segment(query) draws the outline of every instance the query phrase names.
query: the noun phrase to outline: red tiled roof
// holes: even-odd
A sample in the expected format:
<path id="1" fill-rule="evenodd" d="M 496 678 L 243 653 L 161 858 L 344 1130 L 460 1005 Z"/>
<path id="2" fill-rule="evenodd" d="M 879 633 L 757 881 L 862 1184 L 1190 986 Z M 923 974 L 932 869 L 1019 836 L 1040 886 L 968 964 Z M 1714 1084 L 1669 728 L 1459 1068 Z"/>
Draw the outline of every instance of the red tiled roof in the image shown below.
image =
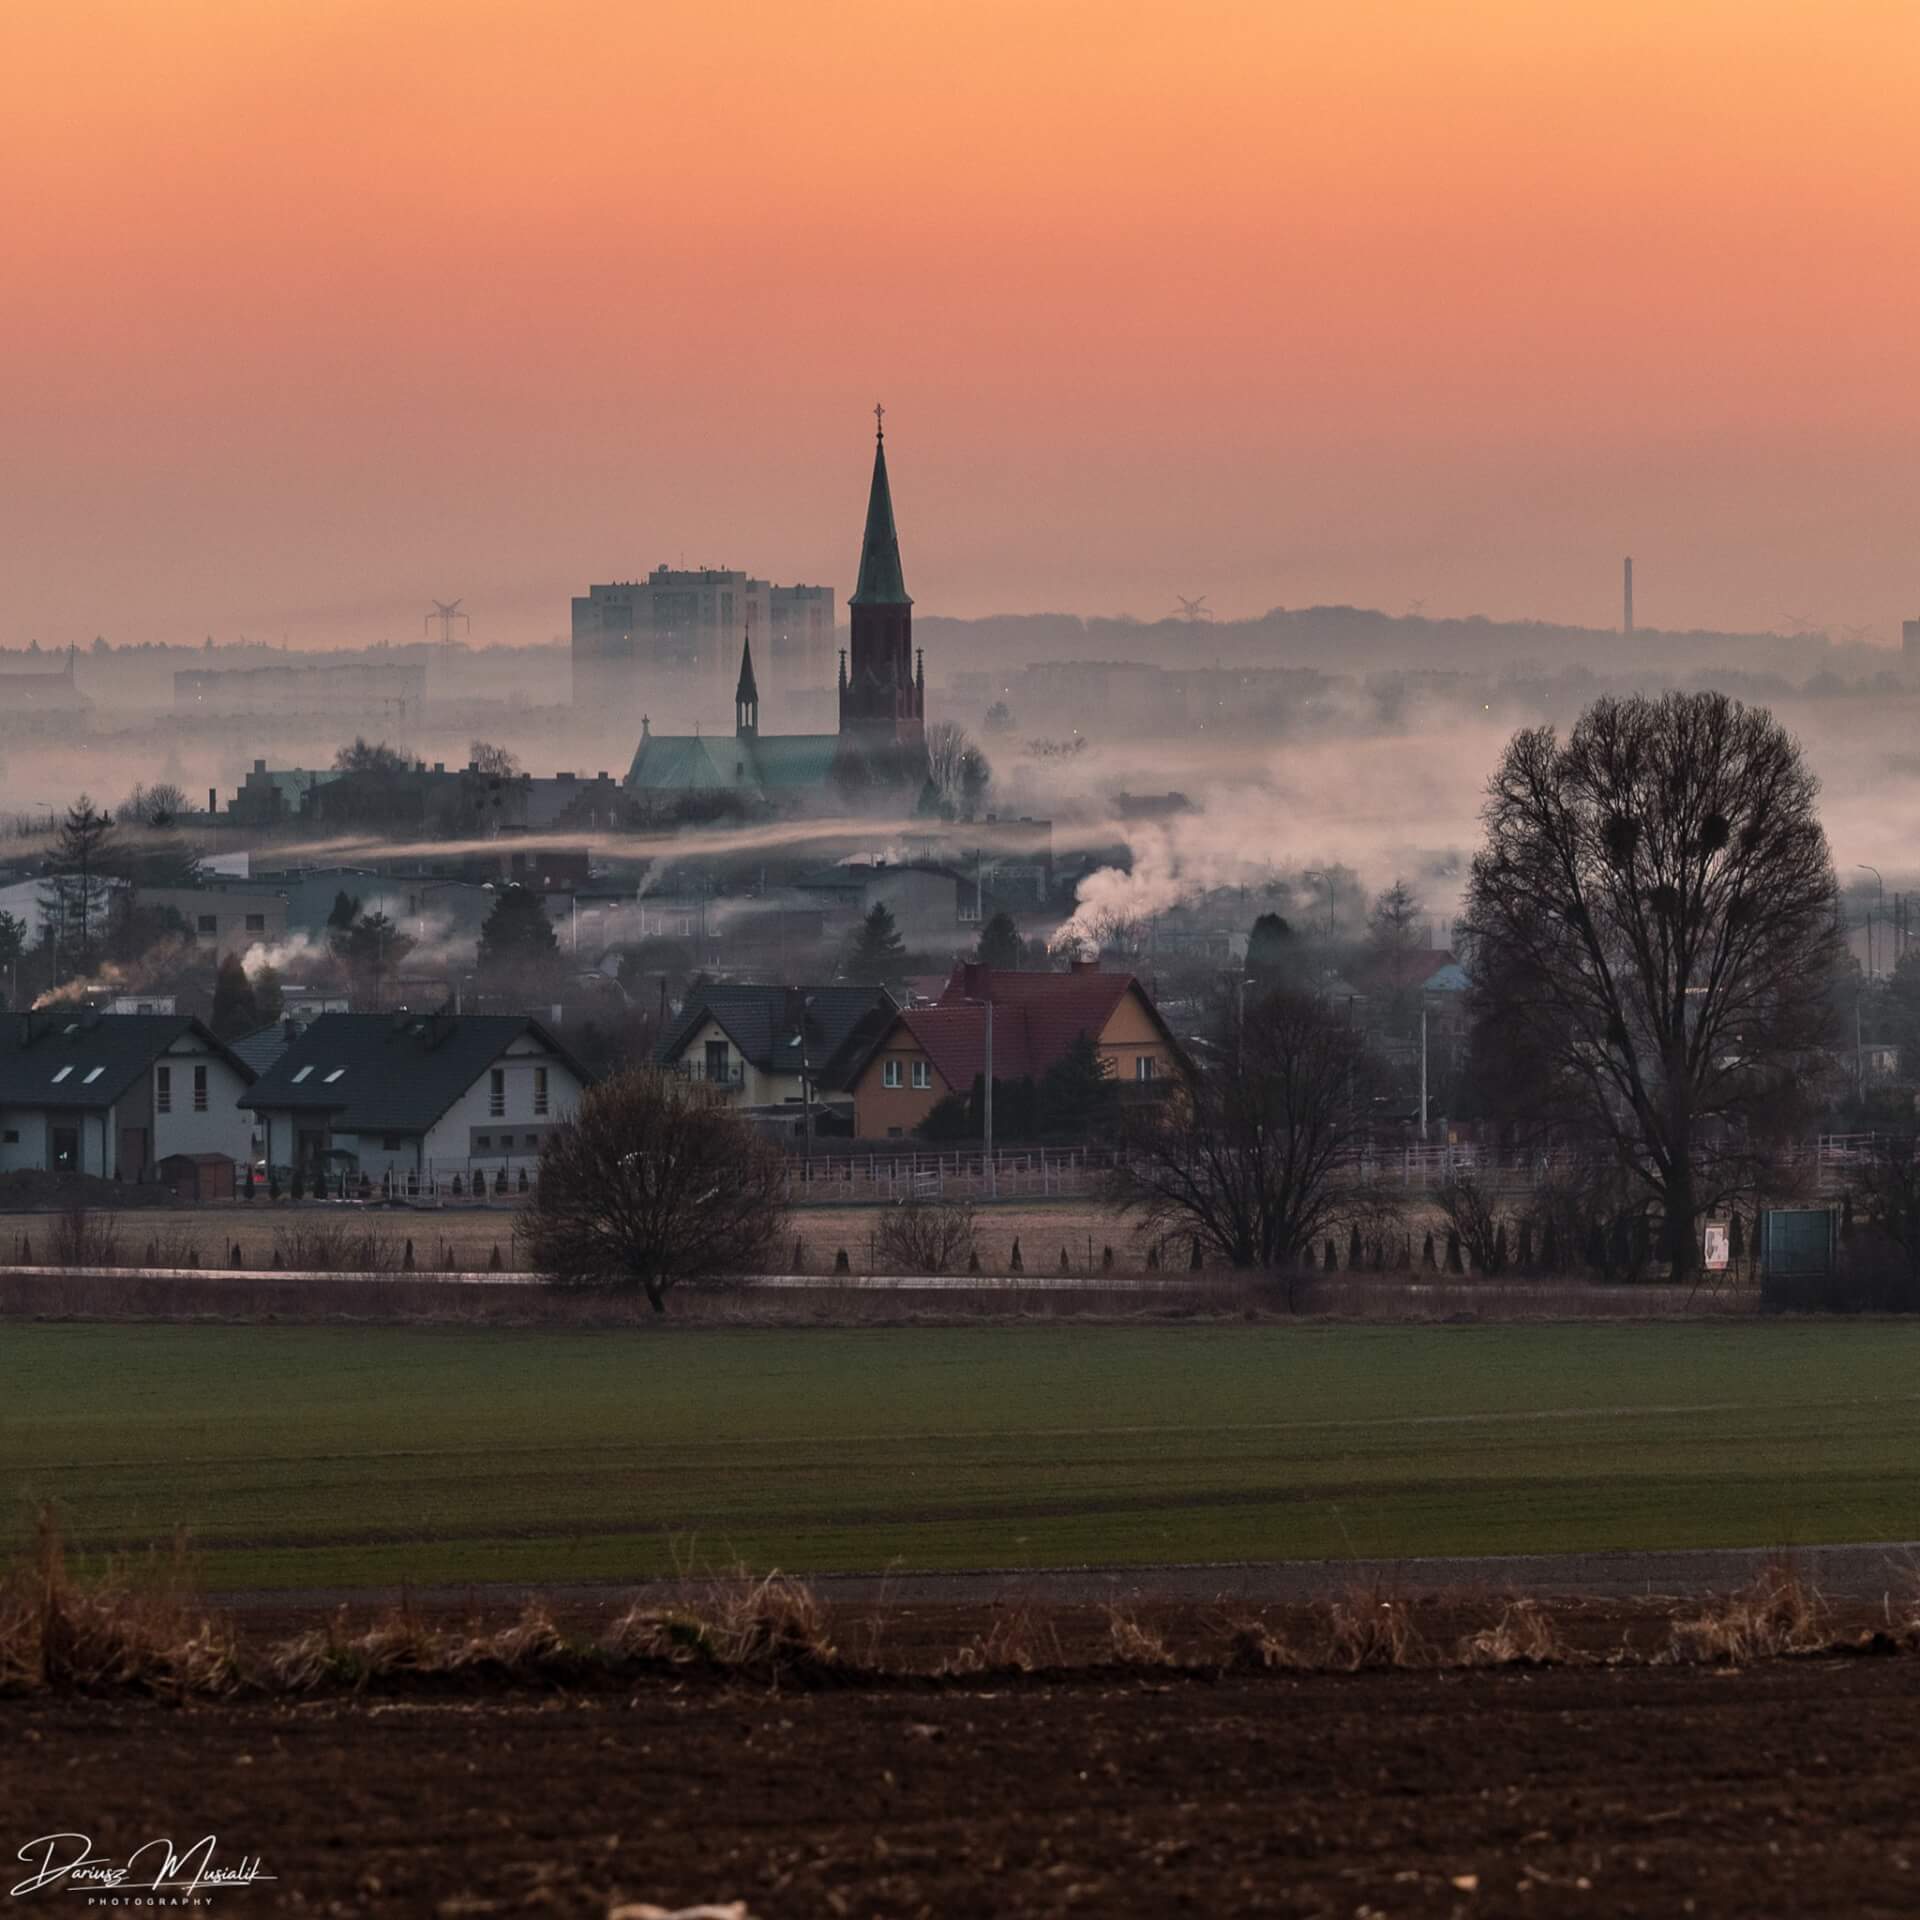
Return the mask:
<path id="1" fill-rule="evenodd" d="M 1000 1081 L 1042 1076 L 1083 1032 L 1099 1037 L 1121 1001 L 1137 984 L 1134 976 L 1084 967 L 1068 972 L 1034 972 L 993 969 L 964 962 L 955 967 L 936 1006 L 906 1009 L 898 1016 L 950 1090 L 965 1093 L 986 1070 L 986 1001 L 994 1003 L 994 1075 Z"/>

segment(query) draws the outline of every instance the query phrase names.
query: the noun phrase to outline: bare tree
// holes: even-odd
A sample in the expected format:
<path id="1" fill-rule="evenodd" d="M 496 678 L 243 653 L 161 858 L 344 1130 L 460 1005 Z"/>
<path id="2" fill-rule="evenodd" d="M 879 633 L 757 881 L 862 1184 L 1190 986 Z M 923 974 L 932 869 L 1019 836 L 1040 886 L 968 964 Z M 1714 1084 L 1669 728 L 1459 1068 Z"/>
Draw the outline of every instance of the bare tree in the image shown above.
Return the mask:
<path id="1" fill-rule="evenodd" d="M 476 739 L 469 744 L 469 766 L 482 775 L 511 778 L 520 772 L 520 764 L 516 755 L 504 746 Z"/>
<path id="2" fill-rule="evenodd" d="M 1864 1223 L 1896 1251 L 1903 1265 L 1909 1288 L 1920 1282 L 1920 1140 L 1910 1131 L 1877 1138 L 1859 1182 Z"/>
<path id="3" fill-rule="evenodd" d="M 1816 785 L 1792 739 L 1766 714 L 1715 692 L 1599 700 L 1562 742 L 1545 726 L 1516 734 L 1489 788 L 1486 846 L 1474 862 L 1466 918 L 1481 1078 L 1513 1111 L 1605 1141 L 1624 1174 L 1661 1207 L 1676 1276 L 1695 1266 L 1694 1224 L 1703 1211 L 1751 1182 L 1756 1146 L 1831 1033 L 1830 976 L 1842 952 L 1834 873 L 1815 807 Z"/>
<path id="4" fill-rule="evenodd" d="M 943 802 L 954 811 L 971 815 L 982 801 L 991 779 L 991 769 L 984 755 L 962 726 L 950 720 L 935 722 L 925 730 L 929 780 Z"/>
<path id="5" fill-rule="evenodd" d="M 964 1262 L 973 1249 L 975 1229 L 973 1205 L 963 1200 L 925 1199 L 914 1195 L 885 1210 L 875 1234 L 875 1252 L 897 1274 L 945 1274 Z"/>
<path id="6" fill-rule="evenodd" d="M 1434 1202 L 1445 1221 L 1458 1235 L 1477 1273 L 1488 1276 L 1499 1272 L 1503 1216 L 1492 1194 L 1469 1174 L 1460 1173 L 1441 1185 L 1434 1193 Z"/>
<path id="7" fill-rule="evenodd" d="M 528 1266 L 560 1286 L 644 1290 L 655 1311 L 664 1311 L 666 1293 L 678 1283 L 763 1269 L 782 1244 L 787 1224 L 784 1156 L 710 1089 L 672 1074 L 637 1068 L 614 1076 L 585 1091 L 572 1118 L 551 1131 L 541 1155 L 535 1192 L 516 1219 L 514 1236 Z"/>
<path id="8" fill-rule="evenodd" d="M 1220 1065 L 1192 1077 L 1176 1096 L 1135 1120 L 1118 1183 L 1118 1198 L 1154 1233 L 1190 1236 L 1218 1260 L 1237 1268 L 1275 1268 L 1295 1261 L 1353 1201 L 1355 1151 L 1363 1136 L 1368 1105 L 1364 1055 L 1356 1032 L 1307 995 L 1281 991 L 1249 1008 Z"/>

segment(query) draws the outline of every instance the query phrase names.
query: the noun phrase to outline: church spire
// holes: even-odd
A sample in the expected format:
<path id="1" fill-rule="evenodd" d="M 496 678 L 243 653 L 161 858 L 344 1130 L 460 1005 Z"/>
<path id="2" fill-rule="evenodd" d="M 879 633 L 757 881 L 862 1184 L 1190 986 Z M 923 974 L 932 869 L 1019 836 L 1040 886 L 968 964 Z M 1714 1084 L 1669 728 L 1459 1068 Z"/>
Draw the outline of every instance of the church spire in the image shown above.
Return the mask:
<path id="1" fill-rule="evenodd" d="M 744 637 L 741 667 L 736 689 L 736 732 L 738 737 L 749 738 L 757 735 L 758 697 L 751 656 L 750 625 Z"/>
<path id="2" fill-rule="evenodd" d="M 876 406 L 876 451 L 857 582 L 849 606 L 870 605 L 911 606 L 911 599 L 905 588 L 884 449 L 884 408 Z"/>

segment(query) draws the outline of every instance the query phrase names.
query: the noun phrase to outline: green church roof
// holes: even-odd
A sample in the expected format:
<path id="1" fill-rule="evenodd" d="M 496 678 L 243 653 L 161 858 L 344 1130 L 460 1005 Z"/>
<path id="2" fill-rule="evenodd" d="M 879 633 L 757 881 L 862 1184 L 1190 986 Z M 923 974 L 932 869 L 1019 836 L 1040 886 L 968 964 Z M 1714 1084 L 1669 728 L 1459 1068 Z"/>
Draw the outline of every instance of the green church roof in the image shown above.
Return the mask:
<path id="1" fill-rule="evenodd" d="M 905 587 L 882 438 L 877 436 L 875 461 L 857 583 L 848 605 L 912 605 Z"/>

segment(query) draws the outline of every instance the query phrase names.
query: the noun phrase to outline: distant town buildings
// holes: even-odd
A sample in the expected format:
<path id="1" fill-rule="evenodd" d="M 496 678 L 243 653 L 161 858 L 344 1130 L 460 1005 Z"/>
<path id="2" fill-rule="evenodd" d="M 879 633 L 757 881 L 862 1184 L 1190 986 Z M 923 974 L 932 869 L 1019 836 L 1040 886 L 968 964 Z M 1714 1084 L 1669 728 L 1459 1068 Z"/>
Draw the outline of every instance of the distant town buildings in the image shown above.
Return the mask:
<path id="1" fill-rule="evenodd" d="M 417 725 L 425 712 L 427 672 L 423 665 L 390 664 L 359 660 L 335 664 L 199 668 L 174 671 L 173 679 L 175 712 L 209 717 L 275 715 L 295 712 L 326 713 L 347 728 L 364 726 L 385 732 Z"/>
<path id="2" fill-rule="evenodd" d="M 77 687 L 74 676 L 74 650 L 69 647 L 56 668 L 0 669 L 0 734 L 63 738 L 87 730 L 94 702 Z"/>

